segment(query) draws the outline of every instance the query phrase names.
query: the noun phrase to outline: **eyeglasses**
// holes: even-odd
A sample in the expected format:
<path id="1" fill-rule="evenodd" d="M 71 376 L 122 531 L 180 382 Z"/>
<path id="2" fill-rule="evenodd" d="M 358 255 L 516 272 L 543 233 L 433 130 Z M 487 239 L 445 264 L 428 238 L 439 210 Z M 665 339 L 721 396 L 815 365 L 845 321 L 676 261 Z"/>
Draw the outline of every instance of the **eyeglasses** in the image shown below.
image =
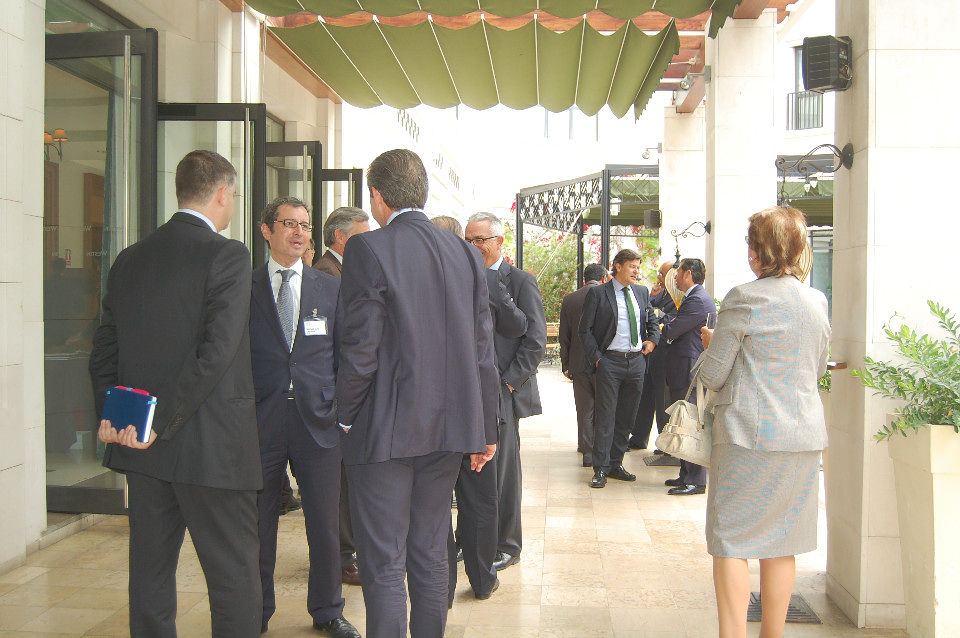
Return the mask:
<path id="1" fill-rule="evenodd" d="M 496 236 L 491 236 L 487 237 L 476 237 L 465 240 L 467 241 L 475 246 L 479 246 L 483 243 L 489 240 L 498 237 Z"/>
<path id="2" fill-rule="evenodd" d="M 310 232 L 312 229 L 312 225 L 307 222 L 299 222 L 293 219 L 285 219 L 283 220 L 276 220 L 276 222 L 281 224 L 287 228 L 291 229 L 295 229 L 299 226 L 304 232 Z"/>

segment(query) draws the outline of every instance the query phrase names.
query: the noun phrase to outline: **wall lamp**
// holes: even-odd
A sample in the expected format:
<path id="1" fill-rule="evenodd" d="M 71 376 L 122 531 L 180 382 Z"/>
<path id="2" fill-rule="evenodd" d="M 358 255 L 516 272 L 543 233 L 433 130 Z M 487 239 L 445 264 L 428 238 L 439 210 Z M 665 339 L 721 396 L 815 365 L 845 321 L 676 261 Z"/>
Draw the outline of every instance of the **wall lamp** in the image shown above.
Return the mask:
<path id="1" fill-rule="evenodd" d="M 675 230 L 670 231 L 671 236 L 675 239 L 676 246 L 675 257 L 675 264 L 679 265 L 681 258 L 679 248 L 679 238 L 701 237 L 712 232 L 712 222 L 708 221 L 704 222 L 697 221 L 692 223 L 684 229 L 679 231 Z M 701 228 L 695 230 L 696 225 Z"/>
<path id="2" fill-rule="evenodd" d="M 711 82 L 711 67 L 705 66 L 702 72 L 692 73 L 687 73 L 679 84 L 681 90 L 690 90 L 696 81 L 696 77 L 703 77 L 706 84 Z"/>
<path id="3" fill-rule="evenodd" d="M 49 149 L 53 147 L 62 162 L 63 157 L 62 154 L 62 143 L 69 140 L 64 129 L 58 128 L 51 133 L 45 130 L 43 135 L 44 145 L 45 159 L 49 161 Z"/>
<path id="4" fill-rule="evenodd" d="M 647 147 L 643 152 L 641 156 L 645 160 L 651 158 L 651 151 L 655 151 L 658 155 L 662 153 L 662 143 L 658 143 L 656 147 Z"/>
<path id="5" fill-rule="evenodd" d="M 786 179 L 788 171 L 795 170 L 804 178 L 804 189 L 806 193 L 816 187 L 818 182 L 816 174 L 821 173 L 834 173 L 843 168 L 849 169 L 853 166 L 854 150 L 852 143 L 847 143 L 842 149 L 833 144 L 821 144 L 815 147 L 794 161 L 784 157 L 778 157 L 775 161 L 775 166 L 780 176 L 780 183 L 778 197 L 778 205 L 783 206 L 787 200 L 785 189 Z M 818 164 L 810 158 L 821 149 L 829 149 L 835 157 L 834 165 L 826 168 Z"/>

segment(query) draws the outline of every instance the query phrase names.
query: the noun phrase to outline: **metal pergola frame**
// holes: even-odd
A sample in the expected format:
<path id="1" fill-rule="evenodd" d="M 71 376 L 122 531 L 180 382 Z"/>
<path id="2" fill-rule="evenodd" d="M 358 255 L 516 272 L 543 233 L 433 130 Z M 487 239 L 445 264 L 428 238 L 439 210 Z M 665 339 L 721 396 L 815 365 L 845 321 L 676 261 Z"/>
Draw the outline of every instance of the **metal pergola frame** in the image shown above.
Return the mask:
<path id="1" fill-rule="evenodd" d="M 625 176 L 640 175 L 647 179 L 659 179 L 659 165 L 605 165 L 602 171 L 569 180 L 521 189 L 516 196 L 516 259 L 518 268 L 523 268 L 523 226 L 529 224 L 561 232 L 576 232 L 578 238 L 577 249 L 577 279 L 578 287 L 583 285 L 584 252 L 583 248 L 584 214 L 592 208 L 600 207 L 601 245 L 601 263 L 606 270 L 610 267 L 611 207 L 612 202 L 611 187 L 614 179 Z M 618 205 L 639 203 L 657 208 L 659 203 L 659 193 L 656 199 L 638 197 L 634 199 L 619 198 Z M 658 229 L 645 229 L 638 235 L 630 235 L 641 237 L 659 237 Z"/>

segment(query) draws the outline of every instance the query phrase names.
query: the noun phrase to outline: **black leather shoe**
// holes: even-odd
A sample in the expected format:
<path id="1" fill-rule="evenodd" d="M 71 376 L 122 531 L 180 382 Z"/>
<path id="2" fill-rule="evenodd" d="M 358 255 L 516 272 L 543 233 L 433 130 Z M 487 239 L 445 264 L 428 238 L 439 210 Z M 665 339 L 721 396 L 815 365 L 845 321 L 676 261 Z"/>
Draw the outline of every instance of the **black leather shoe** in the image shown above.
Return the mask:
<path id="1" fill-rule="evenodd" d="M 601 470 L 597 469 L 599 470 L 595 470 L 594 475 L 590 482 L 590 488 L 604 488 L 607 482 L 606 474 Z"/>
<path id="2" fill-rule="evenodd" d="M 361 638 L 360 634 L 353 625 L 341 617 L 322 624 L 314 622 L 314 629 L 325 632 L 333 638 Z"/>
<path id="3" fill-rule="evenodd" d="M 661 455 L 665 454 L 665 452 L 659 449 L 655 449 L 654 452 L 655 455 Z"/>
<path id="4" fill-rule="evenodd" d="M 493 566 L 497 572 L 517 563 L 519 560 L 519 554 L 515 556 L 499 551 L 498 550 Z"/>
<path id="5" fill-rule="evenodd" d="M 664 482 L 664 485 L 670 487 L 680 487 L 686 485 L 681 479 L 677 478 L 672 478 L 674 479 L 669 479 Z"/>
<path id="6" fill-rule="evenodd" d="M 479 600 L 485 600 L 489 599 L 493 592 L 494 592 L 499 588 L 500 584 L 499 579 L 496 579 L 491 589 L 485 593 L 481 594 L 475 592 L 475 598 Z"/>
<path id="7" fill-rule="evenodd" d="M 284 515 L 289 512 L 302 509 L 301 501 L 291 492 L 289 495 L 285 495 L 280 504 L 280 515 Z"/>
<path id="8" fill-rule="evenodd" d="M 642 442 L 638 439 L 631 437 L 628 442 L 628 448 L 634 450 L 646 449 L 646 444 Z"/>
<path id="9" fill-rule="evenodd" d="M 624 481 L 631 482 L 636 480 L 636 475 L 626 471 L 622 464 L 611 468 L 607 475 L 610 478 Z"/>
<path id="10" fill-rule="evenodd" d="M 592 464 L 592 459 L 590 456 L 584 455 L 582 461 L 582 467 L 592 467 L 593 463 Z"/>
<path id="11" fill-rule="evenodd" d="M 705 494 L 706 489 L 705 486 L 693 485 L 682 485 L 668 490 L 667 495 L 688 495 Z"/>
<path id="12" fill-rule="evenodd" d="M 267 633 L 268 629 L 268 621 L 263 621 L 261 627 L 261 634 Z"/>

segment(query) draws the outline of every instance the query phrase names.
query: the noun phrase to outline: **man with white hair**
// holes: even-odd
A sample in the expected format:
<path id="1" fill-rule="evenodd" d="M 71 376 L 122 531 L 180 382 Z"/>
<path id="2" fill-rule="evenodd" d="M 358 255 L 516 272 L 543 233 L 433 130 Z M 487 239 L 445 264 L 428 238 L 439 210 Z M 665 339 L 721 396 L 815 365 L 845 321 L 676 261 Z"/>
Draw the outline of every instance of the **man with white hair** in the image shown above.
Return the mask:
<path id="1" fill-rule="evenodd" d="M 541 295 L 535 276 L 516 268 L 503 258 L 504 227 L 502 221 L 493 214 L 482 212 L 469 217 L 464 238 L 481 252 L 486 267 L 496 272 L 517 306 L 527 316 L 527 330 L 521 337 L 510 338 L 497 333 L 493 336 L 497 365 L 501 377 L 499 422 L 500 428 L 497 458 L 499 504 L 498 549 L 495 566 L 498 571 L 518 562 L 522 546 L 521 519 L 521 500 L 522 490 L 518 422 L 520 418 L 541 414 L 542 410 L 536 379 L 537 368 L 545 353 L 546 341 L 546 321 Z"/>
<path id="2" fill-rule="evenodd" d="M 369 215 L 360 208 L 346 206 L 335 209 L 327 218 L 323 225 L 323 242 L 327 249 L 322 256 L 315 261 L 313 267 L 330 275 L 340 278 L 342 274 L 343 256 L 347 240 L 356 234 L 370 231 Z"/>

